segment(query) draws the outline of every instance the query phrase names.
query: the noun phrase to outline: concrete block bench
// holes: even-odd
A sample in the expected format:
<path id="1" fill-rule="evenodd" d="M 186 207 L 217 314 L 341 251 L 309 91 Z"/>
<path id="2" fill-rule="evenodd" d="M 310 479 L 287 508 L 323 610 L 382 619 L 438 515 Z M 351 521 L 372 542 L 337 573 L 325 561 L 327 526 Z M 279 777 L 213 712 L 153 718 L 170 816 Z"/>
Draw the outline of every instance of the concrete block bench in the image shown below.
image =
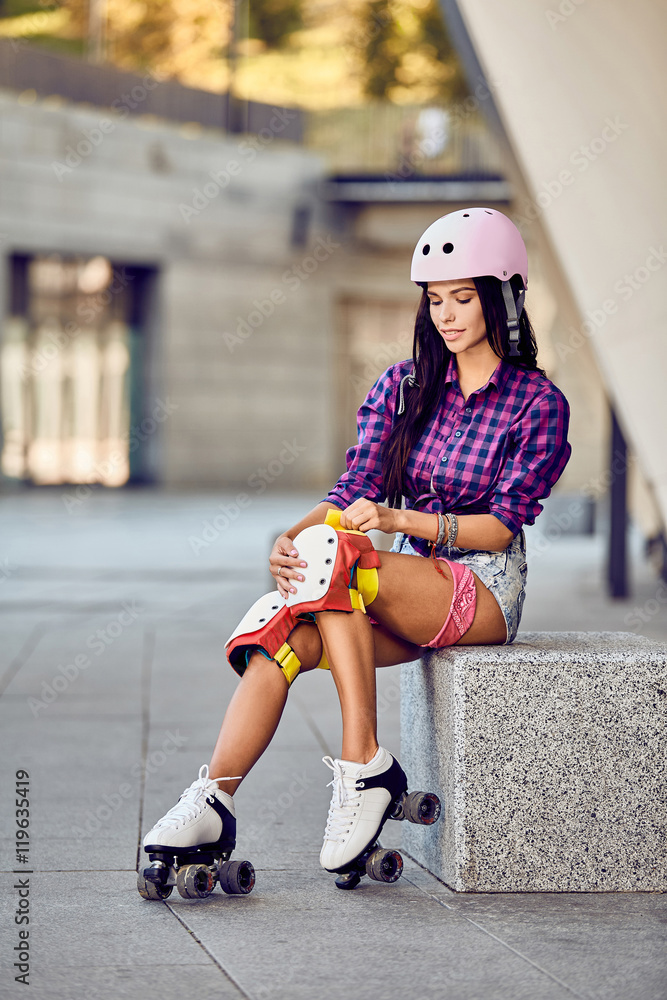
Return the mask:
<path id="1" fill-rule="evenodd" d="M 404 824 L 402 847 L 455 891 L 469 892 L 667 890 L 667 766 L 665 745 L 667 710 L 667 647 L 630 633 L 525 633 L 508 646 L 466 646 L 430 652 L 421 660 L 401 667 L 401 761 L 413 789 L 436 790 L 443 800 L 444 817 L 431 828 Z"/>

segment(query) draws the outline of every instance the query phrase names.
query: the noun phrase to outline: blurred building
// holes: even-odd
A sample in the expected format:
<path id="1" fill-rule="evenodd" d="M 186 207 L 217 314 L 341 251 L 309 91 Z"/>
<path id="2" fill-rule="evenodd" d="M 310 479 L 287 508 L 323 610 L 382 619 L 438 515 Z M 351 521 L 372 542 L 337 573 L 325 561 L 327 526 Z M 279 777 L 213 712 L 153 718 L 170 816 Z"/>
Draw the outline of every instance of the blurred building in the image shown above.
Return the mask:
<path id="1" fill-rule="evenodd" d="M 657 238 L 645 212 L 655 180 L 651 173 L 645 189 L 627 174 L 624 134 L 575 185 L 552 172 L 583 140 L 578 130 L 568 137 L 573 93 L 557 118 L 551 93 L 548 114 L 531 109 L 530 128 L 518 94 L 537 93 L 541 81 L 553 81 L 556 70 L 544 54 L 561 27 L 549 25 L 547 7 L 508 17 L 499 9 L 487 23 L 474 3 L 443 3 L 466 61 L 472 95 L 453 108 L 395 108 L 385 104 L 306 116 L 290 108 L 246 105 L 239 133 L 239 109 L 226 108 L 219 96 L 1 42 L 0 315 L 3 317 L 1 377 L 2 481 L 40 484 L 153 482 L 168 486 L 232 487 L 251 495 L 269 487 L 326 489 L 344 467 L 344 451 L 355 440 L 355 410 L 381 370 L 409 355 L 418 291 L 409 282 L 409 262 L 416 238 L 436 216 L 466 205 L 499 206 L 521 227 L 529 249 L 531 280 L 527 300 L 540 342 L 540 362 L 571 401 L 573 457 L 557 489 L 561 498 L 560 530 L 590 530 L 593 510 L 609 491 L 609 396 L 630 446 L 633 512 L 639 514 L 648 537 L 662 533 L 661 478 L 665 471 L 655 428 L 648 432 L 653 399 L 666 352 L 657 339 L 655 296 L 660 276 L 629 304 L 650 352 L 631 351 L 630 379 L 622 379 L 622 325 L 628 322 L 621 293 L 606 292 L 633 261 L 634 273 Z M 530 50 L 536 90 L 528 89 L 506 45 L 496 47 L 490 21 L 523 25 L 523 55 Z M 608 358 L 595 319 L 607 298 L 617 300 L 617 315 L 605 314 L 603 335 L 615 345 Z M 611 102 L 599 104 L 601 129 L 615 121 Z M 584 33 L 603 15 L 589 0 Z M 597 66 L 589 84 L 591 102 L 601 101 Z M 645 132 L 645 122 L 632 119 L 635 139 Z M 536 148 L 553 160 L 532 164 Z M 531 31 L 542 44 L 543 74 Z M 618 240 L 618 221 L 632 239 Z M 632 215 L 646 221 L 640 234 Z"/>
<path id="2" fill-rule="evenodd" d="M 510 188 L 500 175 L 497 146 L 474 120 L 448 137 L 445 116 L 388 108 L 374 120 L 365 111 L 324 115 L 310 126 L 312 141 L 304 145 L 302 116 L 294 109 L 255 105 L 248 109 L 242 134 L 227 131 L 229 111 L 215 95 L 30 49 L 2 43 L 2 173 L 0 200 L 2 271 L 2 471 L 5 478 L 38 484 L 149 481 L 175 486 L 303 487 L 326 488 L 344 465 L 344 451 L 355 439 L 355 409 L 385 366 L 409 355 L 417 291 L 407 278 L 412 245 L 423 228 L 446 208 L 473 202 L 506 204 Z M 420 167 L 434 165 L 448 176 L 430 178 Z"/>

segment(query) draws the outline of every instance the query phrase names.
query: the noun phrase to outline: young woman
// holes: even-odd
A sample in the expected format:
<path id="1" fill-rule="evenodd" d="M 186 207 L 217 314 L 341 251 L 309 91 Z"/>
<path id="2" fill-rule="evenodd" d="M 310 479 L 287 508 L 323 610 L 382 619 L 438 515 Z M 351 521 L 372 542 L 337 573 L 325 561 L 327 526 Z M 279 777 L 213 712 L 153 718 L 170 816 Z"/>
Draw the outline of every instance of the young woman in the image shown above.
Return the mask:
<path id="1" fill-rule="evenodd" d="M 227 644 L 228 658 L 242 678 L 228 707 L 209 766 L 143 840 L 157 873 L 146 877 L 157 884 L 170 855 L 230 843 L 234 792 L 267 747 L 280 720 L 293 677 L 322 665 L 330 668 L 340 700 L 343 728 L 341 759 L 324 758 L 335 778 L 320 864 L 329 871 L 343 872 L 375 840 L 396 799 L 408 784 L 397 760 L 377 743 L 375 669 L 416 659 L 422 647 L 513 642 L 520 622 L 526 575 L 524 524 L 532 524 L 569 459 L 567 401 L 537 366 L 535 337 L 523 306 L 527 276 L 527 254 L 518 229 L 500 211 L 472 207 L 440 218 L 425 231 L 414 252 L 411 277 L 423 289 L 415 324 L 413 359 L 390 367 L 371 389 L 358 414 L 359 443 L 347 453 L 347 471 L 320 504 L 276 540 L 268 561 L 278 589 L 253 605 Z M 391 552 L 376 552 L 364 534 L 373 528 L 397 536 Z"/>

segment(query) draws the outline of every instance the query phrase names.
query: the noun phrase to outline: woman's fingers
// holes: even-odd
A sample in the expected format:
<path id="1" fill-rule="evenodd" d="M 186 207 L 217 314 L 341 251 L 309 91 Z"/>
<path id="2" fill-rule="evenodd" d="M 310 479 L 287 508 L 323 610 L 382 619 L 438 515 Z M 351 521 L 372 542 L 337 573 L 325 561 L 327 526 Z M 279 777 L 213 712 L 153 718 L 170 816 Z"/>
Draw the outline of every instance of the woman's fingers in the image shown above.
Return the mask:
<path id="1" fill-rule="evenodd" d="M 362 499 L 356 501 L 343 511 L 341 518 L 341 526 L 346 528 L 366 531 L 378 526 L 377 504 L 369 500 Z"/>
<path id="2" fill-rule="evenodd" d="M 276 566 L 274 574 L 281 590 L 291 591 L 292 593 L 296 593 L 295 583 L 304 581 L 304 577 L 300 567 L 295 567 L 285 563 Z"/>
<path id="3" fill-rule="evenodd" d="M 299 559 L 299 553 L 288 536 L 282 536 L 277 539 L 269 559 L 271 572 L 276 579 L 278 588 L 282 596 L 286 597 L 291 592 L 296 592 L 293 582 L 300 582 L 304 579 L 302 571 L 306 566 L 306 561 Z"/>

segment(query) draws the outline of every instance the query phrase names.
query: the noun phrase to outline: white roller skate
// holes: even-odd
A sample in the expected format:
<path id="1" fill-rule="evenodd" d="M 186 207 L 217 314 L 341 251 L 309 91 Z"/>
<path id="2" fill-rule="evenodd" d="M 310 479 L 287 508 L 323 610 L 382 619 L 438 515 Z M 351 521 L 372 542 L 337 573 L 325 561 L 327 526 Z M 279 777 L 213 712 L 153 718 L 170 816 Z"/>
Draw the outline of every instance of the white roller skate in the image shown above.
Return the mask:
<path id="1" fill-rule="evenodd" d="M 336 884 L 340 889 L 353 889 L 365 873 L 375 881 L 395 882 L 402 874 L 403 862 L 400 852 L 382 849 L 378 843 L 378 837 L 387 819 L 407 819 L 412 822 L 428 825 L 434 823 L 440 815 L 440 800 L 434 793 L 417 792 L 408 794 L 406 776 L 397 760 L 381 746 L 371 761 L 365 764 L 323 757 L 323 761 L 333 770 L 333 790 L 320 858 L 321 865 L 328 871 L 339 874 Z"/>
<path id="2" fill-rule="evenodd" d="M 219 789 L 216 781 L 229 779 L 210 779 L 207 765 L 202 765 L 198 779 L 182 793 L 178 801 L 155 825 L 144 838 L 143 845 L 151 864 L 138 873 L 137 885 L 140 895 L 146 899 L 167 899 L 175 886 L 183 898 L 204 898 L 212 892 L 217 881 L 227 894 L 247 894 L 252 890 L 255 880 L 254 868 L 249 861 L 229 861 L 236 844 L 236 823 L 234 803 L 231 795 Z"/>

